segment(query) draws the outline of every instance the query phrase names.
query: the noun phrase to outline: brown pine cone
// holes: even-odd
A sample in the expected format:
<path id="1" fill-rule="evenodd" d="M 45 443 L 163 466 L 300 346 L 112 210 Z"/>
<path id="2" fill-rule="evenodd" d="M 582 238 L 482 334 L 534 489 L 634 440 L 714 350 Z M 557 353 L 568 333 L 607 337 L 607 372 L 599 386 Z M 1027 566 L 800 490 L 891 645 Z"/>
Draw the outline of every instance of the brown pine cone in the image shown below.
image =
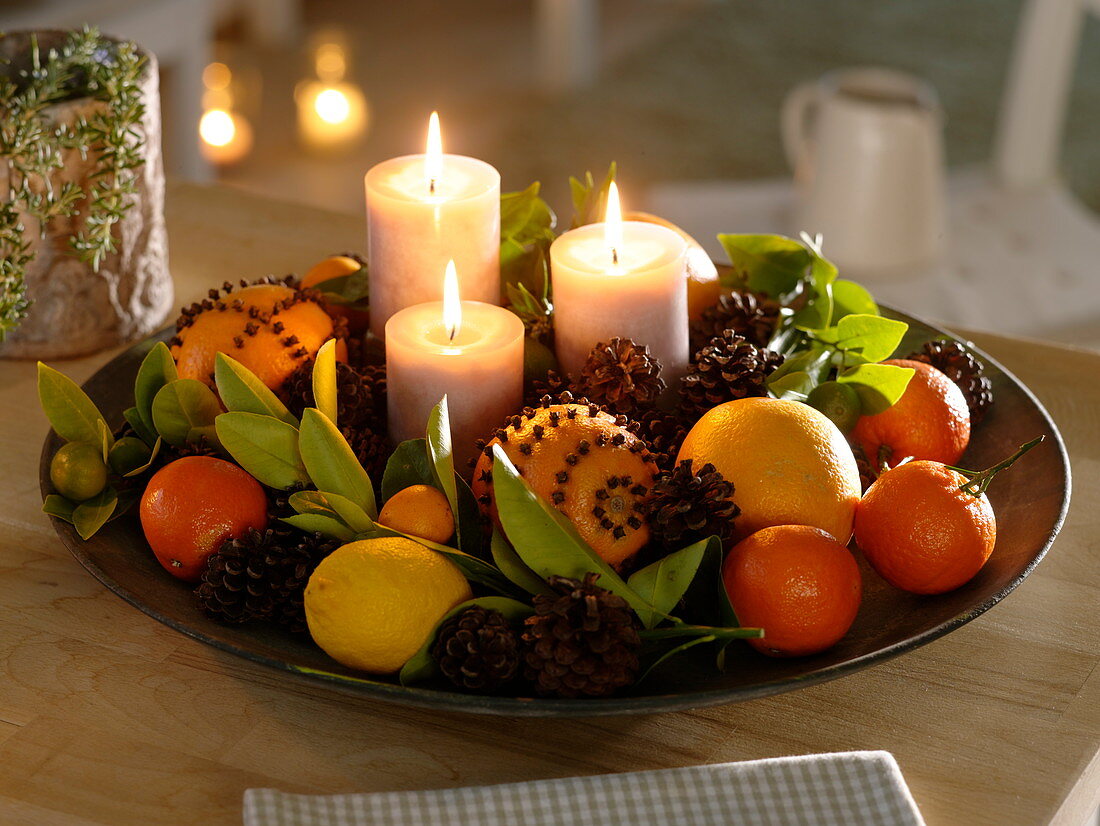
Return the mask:
<path id="1" fill-rule="evenodd" d="M 680 385 L 681 410 L 686 418 L 695 421 L 713 407 L 732 400 L 750 397 L 762 397 L 767 395 L 766 379 L 784 362 L 781 355 L 754 345 L 728 329 L 719 337 L 712 338 L 709 344 L 697 353 Z"/>
<path id="2" fill-rule="evenodd" d="M 432 655 L 444 676 L 459 688 L 477 693 L 492 693 L 516 678 L 520 662 L 518 637 L 500 611 L 473 606 L 444 622 L 441 626 L 432 649 Z"/>
<path id="3" fill-rule="evenodd" d="M 381 483 L 387 462 L 394 449 L 391 441 L 385 433 L 377 433 L 370 427 L 365 425 L 357 428 L 346 427 L 341 425 L 340 430 L 360 463 L 376 487 Z"/>
<path id="4" fill-rule="evenodd" d="M 766 345 L 774 331 L 779 318 L 780 304 L 762 293 L 755 293 L 751 291 L 734 289 L 722 295 L 717 304 L 705 310 L 700 319 L 692 322 L 690 330 L 692 353 L 696 353 L 708 344 L 711 338 L 722 335 L 727 330 L 732 330 L 760 348 Z"/>
<path id="5" fill-rule="evenodd" d="M 905 358 L 927 363 L 941 372 L 958 385 L 967 400 L 972 426 L 980 423 L 994 402 L 991 380 L 985 375 L 983 363 L 975 357 L 962 342 L 952 340 L 943 339 L 926 342 L 921 351 L 911 354 Z"/>
<path id="6" fill-rule="evenodd" d="M 628 415 L 636 411 L 652 408 L 667 385 L 660 376 L 661 364 L 650 355 L 647 346 L 637 344 L 630 339 L 617 337 L 596 345 L 589 354 L 576 383 L 575 391 L 599 404 L 605 404 L 611 412 Z"/>
<path id="7" fill-rule="evenodd" d="M 548 581 L 554 595 L 536 595 L 533 599 L 535 614 L 526 620 L 526 629 L 522 637 L 525 677 L 532 682 L 537 694 L 567 698 L 608 696 L 619 689 L 633 684 L 638 674 L 641 642 L 637 617 L 624 599 L 596 585 L 599 574 L 588 573 L 583 582 L 565 577 L 551 576 Z"/>
<path id="8" fill-rule="evenodd" d="M 670 473 L 664 474 L 652 487 L 647 503 L 647 517 L 653 536 L 667 545 L 685 545 L 716 534 L 727 548 L 733 533 L 735 519 L 741 512 L 733 500 L 735 486 L 723 477 L 712 464 L 706 463 L 696 473 L 690 460 L 684 460 Z"/>
<path id="9" fill-rule="evenodd" d="M 661 471 L 671 471 L 682 443 L 687 434 L 689 426 L 679 414 L 654 408 L 641 413 L 628 424 L 628 429 L 646 442 Z"/>

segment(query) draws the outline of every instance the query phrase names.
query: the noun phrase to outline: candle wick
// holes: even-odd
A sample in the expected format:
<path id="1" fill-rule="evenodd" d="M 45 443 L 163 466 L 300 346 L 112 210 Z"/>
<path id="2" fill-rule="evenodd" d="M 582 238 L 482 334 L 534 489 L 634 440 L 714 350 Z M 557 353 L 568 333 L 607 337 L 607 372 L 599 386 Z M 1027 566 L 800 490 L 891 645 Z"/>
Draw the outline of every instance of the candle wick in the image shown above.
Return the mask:
<path id="1" fill-rule="evenodd" d="M 611 251 L 612 255 L 612 261 L 614 265 L 618 265 L 619 261 L 619 257 L 617 249 L 618 248 L 612 247 Z"/>
<path id="2" fill-rule="evenodd" d="M 452 343 L 455 338 L 457 332 L 457 328 L 455 326 L 451 326 L 449 330 L 449 339 Z"/>
<path id="3" fill-rule="evenodd" d="M 434 177 L 429 180 L 429 194 L 434 195 L 436 188 L 436 180 Z"/>

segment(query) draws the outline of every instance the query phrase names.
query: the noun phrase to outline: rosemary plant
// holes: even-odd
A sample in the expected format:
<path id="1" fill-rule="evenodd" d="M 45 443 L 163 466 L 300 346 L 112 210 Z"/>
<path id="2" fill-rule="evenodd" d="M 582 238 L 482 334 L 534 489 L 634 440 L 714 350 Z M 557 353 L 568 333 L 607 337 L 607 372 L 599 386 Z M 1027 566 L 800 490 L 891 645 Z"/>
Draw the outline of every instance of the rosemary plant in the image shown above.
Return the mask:
<path id="1" fill-rule="evenodd" d="M 69 33 L 61 48 L 41 52 L 36 36 L 31 35 L 28 65 L 16 68 L 10 60 L 0 74 L 0 162 L 7 166 L 7 190 L 0 208 L 0 342 L 19 322 L 28 310 L 24 274 L 34 255 L 26 238 L 25 219 L 31 218 L 43 236 L 52 220 L 84 211 L 83 229 L 69 239 L 70 252 L 97 272 L 104 258 L 117 250 L 114 226 L 132 205 L 139 169 L 143 163 L 143 135 L 140 125 L 144 110 L 139 83 L 145 60 L 133 43 L 106 40 L 92 27 Z M 85 185 L 72 181 L 57 185 L 52 174 L 64 167 L 64 153 L 72 149 L 95 160 L 96 167 Z M 106 104 L 71 124 L 55 124 L 50 121 L 48 106 L 84 96 Z"/>

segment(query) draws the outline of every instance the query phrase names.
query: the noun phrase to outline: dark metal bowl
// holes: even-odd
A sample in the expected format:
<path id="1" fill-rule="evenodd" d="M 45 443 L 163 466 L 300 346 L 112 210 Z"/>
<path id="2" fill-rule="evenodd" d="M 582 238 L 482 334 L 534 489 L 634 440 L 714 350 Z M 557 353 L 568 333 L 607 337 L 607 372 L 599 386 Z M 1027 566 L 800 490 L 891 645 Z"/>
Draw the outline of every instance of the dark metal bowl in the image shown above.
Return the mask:
<path id="1" fill-rule="evenodd" d="M 696 647 L 622 696 L 608 699 L 562 700 L 516 697 L 487 697 L 460 693 L 441 685 L 403 687 L 391 681 L 368 678 L 334 662 L 309 641 L 260 626 L 226 627 L 200 614 L 189 586 L 164 573 L 147 546 L 134 514 L 113 521 L 89 541 L 82 541 L 70 524 L 53 519 L 58 535 L 77 560 L 108 588 L 156 620 L 209 645 L 324 686 L 408 705 L 505 716 L 580 716 L 628 714 L 693 708 L 741 701 L 787 691 L 849 674 L 931 642 L 987 611 L 1019 585 L 1046 553 L 1062 525 L 1070 499 L 1070 469 L 1063 441 L 1048 413 L 1023 384 L 981 351 L 997 400 L 984 422 L 975 431 L 963 465 L 980 469 L 1008 455 L 1019 445 L 1042 433 L 1047 439 L 1015 470 L 998 479 L 989 493 L 998 521 L 997 546 L 988 563 L 972 581 L 952 593 L 931 597 L 908 594 L 888 586 L 857 554 L 864 578 L 864 601 L 851 631 L 836 646 L 816 656 L 793 659 L 770 659 L 737 642 L 729 648 L 725 672 L 717 671 L 709 646 Z M 122 422 L 122 411 L 132 403 L 132 386 L 139 364 L 154 342 L 169 337 L 166 332 L 130 348 L 99 370 L 84 386 L 111 424 Z M 938 329 L 903 314 L 884 310 L 884 314 L 907 321 L 911 327 L 898 352 L 916 351 L 923 341 L 947 335 Z M 44 444 L 40 471 L 43 494 L 50 492 L 49 463 L 62 441 L 52 431 Z"/>

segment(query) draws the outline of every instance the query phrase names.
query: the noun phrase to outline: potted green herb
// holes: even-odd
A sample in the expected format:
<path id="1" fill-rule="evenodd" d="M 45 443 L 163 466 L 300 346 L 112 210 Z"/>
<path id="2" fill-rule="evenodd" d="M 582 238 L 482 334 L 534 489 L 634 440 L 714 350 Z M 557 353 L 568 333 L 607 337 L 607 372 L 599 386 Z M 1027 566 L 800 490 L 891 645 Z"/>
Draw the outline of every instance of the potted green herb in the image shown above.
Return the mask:
<path id="1" fill-rule="evenodd" d="M 161 157 L 157 61 L 134 44 L 85 31 L 14 32 L 0 35 L 0 237 L 0 356 L 20 358 L 56 358 L 86 354 L 145 336 L 162 324 L 173 302 L 163 213 L 164 181 Z"/>

